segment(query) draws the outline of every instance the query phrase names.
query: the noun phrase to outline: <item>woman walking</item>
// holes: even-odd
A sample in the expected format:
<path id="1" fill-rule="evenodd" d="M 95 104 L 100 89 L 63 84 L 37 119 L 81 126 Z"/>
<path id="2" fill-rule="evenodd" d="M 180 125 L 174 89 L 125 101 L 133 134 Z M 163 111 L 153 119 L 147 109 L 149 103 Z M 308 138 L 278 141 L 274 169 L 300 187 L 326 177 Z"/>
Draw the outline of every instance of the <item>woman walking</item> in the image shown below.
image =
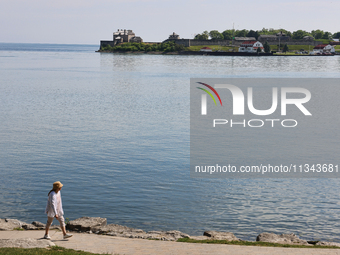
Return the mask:
<path id="1" fill-rule="evenodd" d="M 54 218 L 55 218 L 59 221 L 61 229 L 62 229 L 64 239 L 69 238 L 73 236 L 72 234 L 67 234 L 66 232 L 64 219 L 63 214 L 64 214 L 62 206 L 61 196 L 60 189 L 61 191 L 63 184 L 58 181 L 53 183 L 53 188 L 48 194 L 48 199 L 46 208 L 45 213 L 46 213 L 48 218 L 46 226 L 46 229 L 44 238 L 47 239 L 51 239 L 48 233 L 50 227 L 52 223 Z"/>

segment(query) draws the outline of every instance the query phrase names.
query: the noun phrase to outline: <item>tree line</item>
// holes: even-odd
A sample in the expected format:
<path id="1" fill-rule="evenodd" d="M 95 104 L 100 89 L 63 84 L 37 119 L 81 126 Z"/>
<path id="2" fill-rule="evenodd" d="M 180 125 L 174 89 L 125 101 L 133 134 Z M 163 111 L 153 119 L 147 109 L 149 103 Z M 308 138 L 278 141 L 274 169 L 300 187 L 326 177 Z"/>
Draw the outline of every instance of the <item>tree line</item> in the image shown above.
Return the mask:
<path id="1" fill-rule="evenodd" d="M 173 42 L 165 42 L 167 43 L 163 43 L 155 44 L 157 43 L 152 44 L 140 43 L 122 43 L 115 46 L 105 45 L 107 46 L 101 47 L 102 52 L 103 51 L 108 51 L 112 52 L 119 51 L 133 51 L 131 52 L 137 51 L 148 52 L 152 51 L 157 52 L 157 51 L 162 52 L 176 52 L 184 50 L 185 47 L 182 45 L 176 44 Z"/>
<path id="2" fill-rule="evenodd" d="M 264 28 L 261 30 L 245 30 L 247 29 L 237 30 L 229 29 L 224 31 L 221 33 L 217 30 L 205 31 L 200 34 L 197 34 L 193 39 L 202 40 L 208 40 L 209 38 L 213 40 L 225 39 L 226 40 L 231 40 L 235 37 L 256 37 L 256 41 L 260 35 L 275 35 L 279 33 L 283 33 L 287 36 L 289 36 L 293 39 L 302 39 L 306 36 L 310 36 L 316 39 L 340 39 L 340 31 L 333 34 L 331 32 L 325 31 L 319 29 L 308 32 L 304 30 L 298 30 L 293 32 L 283 29 L 268 29 Z"/>

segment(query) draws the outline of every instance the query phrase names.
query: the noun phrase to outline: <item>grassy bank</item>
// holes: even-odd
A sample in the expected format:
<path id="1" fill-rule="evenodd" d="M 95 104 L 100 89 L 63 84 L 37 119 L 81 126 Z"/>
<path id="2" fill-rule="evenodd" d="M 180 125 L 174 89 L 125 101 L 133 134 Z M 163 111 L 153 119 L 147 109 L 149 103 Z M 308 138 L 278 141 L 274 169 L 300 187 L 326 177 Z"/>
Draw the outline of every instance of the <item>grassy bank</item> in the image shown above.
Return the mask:
<path id="1" fill-rule="evenodd" d="M 56 246 L 49 248 L 32 248 L 28 249 L 20 248 L 0 248 L 0 254 L 13 255 L 19 255 L 23 254 L 27 255 L 46 255 L 44 254 L 51 255 L 61 255 L 59 254 L 68 255 L 98 255 L 100 254 L 90 253 L 91 252 L 78 251 L 71 249 L 67 249 L 62 247 Z"/>
<path id="2" fill-rule="evenodd" d="M 153 54 L 177 54 L 181 51 L 198 51 L 204 47 L 210 47 L 213 51 L 238 52 L 238 47 L 227 46 L 213 45 L 205 45 L 191 46 L 186 48 L 182 45 L 179 45 L 172 42 L 165 43 L 157 44 L 133 43 L 123 43 L 116 46 L 112 47 L 108 45 L 106 47 L 102 47 L 98 52 L 105 52 L 128 53 L 136 53 L 140 54 L 144 53 Z M 304 51 L 313 51 L 314 46 L 304 45 L 288 45 L 288 51 L 286 55 L 293 55 L 297 52 Z M 270 45 L 271 51 L 279 51 L 278 46 L 276 45 Z M 336 51 L 340 51 L 340 44 L 335 46 Z M 282 51 L 284 44 L 281 44 L 281 51 Z"/>
<path id="3" fill-rule="evenodd" d="M 285 53 L 275 53 L 272 55 L 277 56 L 292 56 L 299 55 L 294 52 L 287 52 Z M 304 56 L 306 55 L 305 53 Z"/>
<path id="4" fill-rule="evenodd" d="M 315 39 L 315 41 L 319 41 L 323 43 L 321 44 L 329 44 L 331 40 L 327 39 Z"/>
<path id="5" fill-rule="evenodd" d="M 303 245 L 280 244 L 276 243 L 258 242 L 241 241 L 237 241 L 217 240 L 195 240 L 188 238 L 182 238 L 177 240 L 177 242 L 197 243 L 214 244 L 225 244 L 234 245 L 253 246 L 274 247 L 280 247 L 301 248 L 310 248 L 331 249 L 340 249 L 340 247 L 332 246 L 319 246 L 313 245 L 309 246 Z"/>
<path id="6" fill-rule="evenodd" d="M 214 51 L 220 50 L 225 51 L 236 51 L 236 52 L 238 51 L 238 47 L 225 46 L 215 45 L 200 45 L 196 46 L 191 46 L 187 48 L 190 51 L 198 51 L 202 48 L 204 47 L 208 47 L 212 49 Z"/>
<path id="7" fill-rule="evenodd" d="M 302 51 L 300 50 L 307 51 L 312 51 L 314 47 L 315 46 L 309 45 L 286 45 L 288 46 L 288 50 L 291 51 Z M 271 46 L 272 51 L 273 50 L 277 50 L 279 48 L 276 46 Z M 281 52 L 282 50 L 284 45 L 285 44 L 281 45 Z"/>
<path id="8" fill-rule="evenodd" d="M 283 55 L 287 54 L 288 55 L 295 55 L 295 52 L 299 52 L 303 50 L 304 51 L 313 51 L 314 47 L 315 46 L 301 45 L 288 45 L 288 51 L 289 52 L 280 54 L 280 55 L 284 54 Z M 335 51 L 339 52 L 340 50 L 340 45 L 334 45 Z M 278 50 L 278 47 L 272 47 L 271 45 L 271 50 Z M 283 49 L 283 46 L 282 45 L 281 50 Z M 274 55 L 276 55 L 275 53 Z"/>
<path id="9" fill-rule="evenodd" d="M 208 47 L 212 49 L 214 51 L 220 50 L 225 51 L 235 51 L 237 52 L 239 47 L 224 46 L 216 45 L 200 45 L 196 46 L 191 46 L 187 48 L 188 50 L 193 51 L 198 51 L 202 48 L 204 47 Z M 288 45 L 289 51 L 294 52 L 303 50 L 304 51 L 312 51 L 314 47 L 315 46 L 309 45 Z M 278 50 L 278 46 L 276 45 L 270 45 L 270 47 L 272 51 L 276 51 Z M 337 45 L 336 49 L 338 48 L 340 51 L 340 45 Z M 281 44 L 281 51 L 283 48 L 284 44 Z"/>
<path id="10" fill-rule="evenodd" d="M 305 51 L 313 51 L 314 47 L 315 46 L 309 45 L 311 46 L 307 45 L 287 45 L 290 52 L 291 51 L 301 51 L 303 49 Z M 278 50 L 278 47 L 274 45 L 271 45 L 271 50 Z M 334 47 L 336 51 L 340 51 L 340 45 L 335 45 Z M 281 50 L 282 50 L 284 45 L 285 44 L 281 45 Z"/>

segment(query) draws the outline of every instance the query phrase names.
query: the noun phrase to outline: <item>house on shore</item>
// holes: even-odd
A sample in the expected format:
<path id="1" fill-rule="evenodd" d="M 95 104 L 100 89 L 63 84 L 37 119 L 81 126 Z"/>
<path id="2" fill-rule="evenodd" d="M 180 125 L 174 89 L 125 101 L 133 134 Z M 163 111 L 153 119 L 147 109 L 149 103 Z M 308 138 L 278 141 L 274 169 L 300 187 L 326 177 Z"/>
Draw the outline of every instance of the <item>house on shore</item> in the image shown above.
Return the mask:
<path id="1" fill-rule="evenodd" d="M 139 43 L 143 42 L 143 40 L 141 37 L 137 36 L 135 36 L 135 33 L 131 30 L 122 29 L 118 29 L 117 31 L 113 33 L 113 40 L 111 41 L 101 40 L 100 43 L 100 49 L 109 45 L 112 47 L 120 43 L 130 42 L 134 42 Z"/>
<path id="2" fill-rule="evenodd" d="M 174 34 L 169 35 L 168 41 L 169 40 L 176 40 L 180 39 L 179 35 L 174 32 L 172 33 Z"/>
<path id="3" fill-rule="evenodd" d="M 122 29 L 118 29 L 116 33 L 115 31 L 113 34 L 113 39 L 114 45 L 125 42 L 135 42 L 139 43 L 143 42 L 142 38 L 138 36 L 135 36 L 135 33 L 131 30 Z"/>
<path id="4" fill-rule="evenodd" d="M 313 50 L 313 52 L 317 54 L 318 53 L 331 53 L 335 54 L 335 50 L 334 46 L 333 46 L 329 44 L 320 44 L 316 46 L 315 46 Z"/>
<path id="5" fill-rule="evenodd" d="M 262 43 L 258 41 L 244 41 L 240 46 L 238 52 L 245 52 L 256 53 L 259 48 L 260 48 L 261 52 L 264 52 L 264 48 Z"/>

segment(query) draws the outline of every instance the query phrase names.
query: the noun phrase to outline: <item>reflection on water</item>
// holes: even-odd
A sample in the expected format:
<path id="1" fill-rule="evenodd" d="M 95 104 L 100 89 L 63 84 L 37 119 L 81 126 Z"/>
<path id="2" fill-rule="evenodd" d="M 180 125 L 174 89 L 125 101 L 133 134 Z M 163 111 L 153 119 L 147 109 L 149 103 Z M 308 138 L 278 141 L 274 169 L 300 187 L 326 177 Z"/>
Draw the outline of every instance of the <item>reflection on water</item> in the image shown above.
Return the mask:
<path id="1" fill-rule="evenodd" d="M 78 46 L 68 46 L 67 51 L 23 51 L 1 48 L 0 58 L 0 175 L 0 218 L 10 217 L 28 221 L 45 221 L 44 209 L 48 192 L 54 180 L 59 180 L 65 184 L 62 193 L 66 217 L 73 219 L 83 216 L 94 216 L 107 217 L 109 222 L 150 230 L 164 230 L 177 229 L 190 234 L 201 234 L 205 230 L 232 231 L 240 238 L 253 239 L 259 232 L 295 233 L 306 239 L 339 240 L 339 180 L 289 179 L 263 179 L 219 180 L 191 179 L 189 171 L 189 77 L 340 77 L 340 56 L 328 57 L 225 57 L 99 54 L 94 52 L 98 46 L 85 50 L 79 50 Z M 39 45 L 24 46 L 38 49 Z"/>

